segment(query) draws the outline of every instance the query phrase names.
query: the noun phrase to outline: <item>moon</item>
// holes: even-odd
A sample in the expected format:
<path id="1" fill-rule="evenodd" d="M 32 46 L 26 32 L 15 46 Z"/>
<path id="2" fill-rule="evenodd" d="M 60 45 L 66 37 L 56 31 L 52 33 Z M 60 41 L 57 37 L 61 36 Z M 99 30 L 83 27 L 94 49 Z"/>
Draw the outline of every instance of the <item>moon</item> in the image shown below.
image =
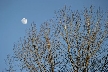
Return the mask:
<path id="1" fill-rule="evenodd" d="M 20 21 L 24 24 L 27 24 L 27 20 L 28 19 L 24 18 Z"/>

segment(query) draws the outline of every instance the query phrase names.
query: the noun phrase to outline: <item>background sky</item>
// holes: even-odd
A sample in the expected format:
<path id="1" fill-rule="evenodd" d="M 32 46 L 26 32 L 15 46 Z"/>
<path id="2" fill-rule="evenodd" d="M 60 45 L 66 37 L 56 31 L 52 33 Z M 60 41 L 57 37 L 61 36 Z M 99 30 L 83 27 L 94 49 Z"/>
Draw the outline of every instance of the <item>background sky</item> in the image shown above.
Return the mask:
<path id="1" fill-rule="evenodd" d="M 81 10 L 85 8 L 83 7 L 90 7 L 90 5 L 96 6 L 94 7 L 97 8 L 100 6 L 102 10 L 107 11 L 108 9 L 108 0 L 0 0 L 0 72 L 6 67 L 4 59 L 6 59 L 7 54 L 12 54 L 13 52 L 13 46 L 14 42 L 17 42 L 21 36 L 22 38 L 24 37 L 26 33 L 25 32 L 26 29 L 30 28 L 30 24 L 34 21 L 37 25 L 38 30 L 40 25 L 41 24 L 46 21 L 56 16 L 54 14 L 55 9 L 57 12 L 59 9 L 64 7 L 64 5 L 71 6 L 71 9 L 74 10 Z M 27 17 L 28 23 L 26 25 L 21 23 L 21 19 L 25 17 L 26 19 Z"/>

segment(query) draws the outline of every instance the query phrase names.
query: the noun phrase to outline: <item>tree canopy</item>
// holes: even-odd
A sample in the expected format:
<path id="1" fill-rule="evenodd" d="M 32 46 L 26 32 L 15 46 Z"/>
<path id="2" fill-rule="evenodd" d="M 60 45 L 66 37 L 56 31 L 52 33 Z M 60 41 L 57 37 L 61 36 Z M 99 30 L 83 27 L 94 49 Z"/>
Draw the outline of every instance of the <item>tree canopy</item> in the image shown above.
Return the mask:
<path id="1" fill-rule="evenodd" d="M 37 33 L 36 24 L 34 23 L 31 24 L 31 28 L 26 31 L 26 35 L 24 38 L 20 38 L 20 39 L 16 44 L 15 42 L 13 50 L 15 55 L 11 56 L 8 55 L 6 62 L 7 60 L 10 67 L 6 68 L 6 71 L 13 72 L 18 70 L 16 69 L 15 68 L 16 65 L 20 70 L 20 71 L 39 72 L 86 72 L 91 71 L 89 72 L 102 71 L 108 71 L 108 42 L 108 13 L 101 10 L 100 8 L 96 10 L 95 7 L 91 6 L 88 8 L 84 8 L 84 10 L 80 11 L 73 11 L 72 12 L 71 7 L 64 6 L 63 8 L 59 10 L 54 12 L 55 13 L 55 17 L 52 19 L 43 23 L 40 27 L 40 31 L 38 32 Z"/>

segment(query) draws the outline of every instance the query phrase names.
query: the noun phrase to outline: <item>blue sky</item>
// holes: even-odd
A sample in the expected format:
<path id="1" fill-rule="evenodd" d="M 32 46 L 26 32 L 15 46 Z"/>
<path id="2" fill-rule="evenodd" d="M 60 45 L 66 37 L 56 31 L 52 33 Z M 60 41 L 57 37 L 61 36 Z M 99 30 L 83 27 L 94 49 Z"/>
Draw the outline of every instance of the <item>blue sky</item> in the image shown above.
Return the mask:
<path id="1" fill-rule="evenodd" d="M 80 10 L 84 9 L 84 5 L 85 7 L 89 7 L 92 3 L 92 5 L 96 6 L 96 8 L 100 6 L 104 11 L 107 11 L 108 9 L 108 0 L 0 0 L 0 72 L 4 69 L 6 65 L 5 64 L 4 59 L 6 59 L 6 55 L 8 54 L 12 54 L 13 52 L 13 43 L 18 41 L 21 36 L 23 38 L 25 35 L 25 30 L 29 28 L 30 28 L 30 24 L 34 21 L 37 24 L 38 30 L 40 25 L 41 24 L 46 21 L 54 17 L 55 16 L 54 13 L 55 9 L 57 12 L 61 7 L 62 9 L 64 5 L 71 6 L 71 9 L 74 10 Z M 21 23 L 21 19 L 25 17 L 26 19 L 27 17 L 28 23 L 26 25 Z"/>

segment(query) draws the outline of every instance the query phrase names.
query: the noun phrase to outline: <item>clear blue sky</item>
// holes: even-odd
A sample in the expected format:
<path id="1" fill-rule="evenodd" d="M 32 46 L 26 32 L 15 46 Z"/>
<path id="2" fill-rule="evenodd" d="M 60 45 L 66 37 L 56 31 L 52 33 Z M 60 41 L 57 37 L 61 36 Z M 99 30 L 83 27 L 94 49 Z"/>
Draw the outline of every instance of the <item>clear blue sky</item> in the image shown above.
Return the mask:
<path id="1" fill-rule="evenodd" d="M 47 20 L 52 19 L 50 18 L 54 17 L 54 10 L 58 11 L 61 7 L 62 9 L 64 5 L 71 6 L 72 11 L 73 10 L 77 10 L 77 9 L 79 10 L 84 9 L 84 5 L 85 7 L 89 7 L 92 3 L 92 5 L 96 6 L 96 8 L 100 6 L 103 10 L 108 10 L 108 0 L 0 0 L 0 72 L 4 69 L 6 65 L 5 64 L 4 59 L 6 59 L 6 55 L 8 54 L 12 54 L 13 52 L 13 43 L 18 41 L 21 36 L 23 38 L 25 35 L 25 30 L 28 28 L 30 28 L 30 24 L 34 21 L 37 25 L 38 29 L 40 25 L 41 24 Z M 28 24 L 25 25 L 21 23 L 21 19 L 24 17 L 28 19 Z"/>

